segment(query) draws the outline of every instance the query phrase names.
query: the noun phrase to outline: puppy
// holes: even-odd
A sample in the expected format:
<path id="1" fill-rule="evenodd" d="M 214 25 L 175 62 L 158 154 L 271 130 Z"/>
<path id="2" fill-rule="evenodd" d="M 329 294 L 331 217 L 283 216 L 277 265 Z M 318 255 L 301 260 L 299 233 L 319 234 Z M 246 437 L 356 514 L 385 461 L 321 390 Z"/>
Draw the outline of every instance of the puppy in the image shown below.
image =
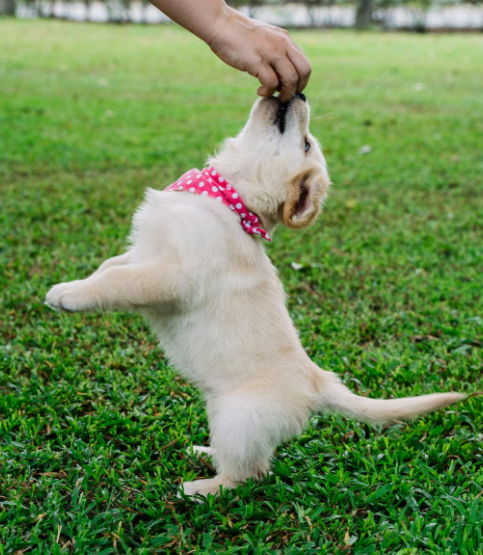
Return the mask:
<path id="1" fill-rule="evenodd" d="M 46 305 L 67 312 L 129 310 L 143 314 L 154 330 L 171 362 L 182 375 L 201 389 L 206 400 L 211 433 L 211 448 L 198 448 L 213 455 L 218 473 L 215 478 L 183 483 L 185 495 L 217 494 L 221 488 L 231 488 L 250 478 L 260 479 L 267 473 L 275 446 L 302 432 L 312 412 L 333 411 L 370 423 L 385 423 L 411 418 L 461 400 L 466 396 L 456 393 L 444 393 L 392 400 L 369 399 L 352 394 L 334 374 L 318 368 L 306 355 L 287 310 L 282 285 L 263 247 L 263 236 L 267 239 L 279 223 L 294 229 L 303 228 L 313 223 L 327 194 L 329 180 L 325 160 L 316 139 L 309 132 L 309 106 L 301 93 L 284 106 L 275 98 L 260 99 L 254 104 L 247 124 L 237 137 L 226 140 L 219 153 L 209 160 L 209 170 L 191 170 L 165 191 L 148 190 L 145 201 L 134 216 L 131 246 L 126 253 L 107 260 L 87 279 L 56 285 L 47 294 Z M 201 187 L 208 187 L 208 192 L 200 194 Z"/>

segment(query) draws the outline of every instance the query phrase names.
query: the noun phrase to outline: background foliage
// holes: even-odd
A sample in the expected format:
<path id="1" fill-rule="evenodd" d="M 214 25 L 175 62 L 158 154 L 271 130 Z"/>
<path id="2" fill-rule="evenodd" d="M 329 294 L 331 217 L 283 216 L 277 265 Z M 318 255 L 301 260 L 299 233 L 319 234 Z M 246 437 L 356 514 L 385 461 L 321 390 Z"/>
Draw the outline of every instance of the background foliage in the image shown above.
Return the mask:
<path id="1" fill-rule="evenodd" d="M 378 26 L 384 29 L 402 29 L 423 32 L 434 28 L 427 21 L 427 15 L 430 10 L 440 11 L 446 7 L 458 8 L 477 7 L 482 8 L 464 14 L 460 11 L 454 11 L 446 15 L 436 26 L 436 30 L 457 29 L 476 31 L 483 31 L 483 0 L 226 0 L 229 4 L 247 13 L 251 16 L 279 24 L 280 14 L 284 14 L 281 25 L 288 27 L 310 27 L 314 28 L 354 26 L 360 30 Z M 18 14 L 24 17 L 39 17 L 94 21 L 152 23 L 166 22 L 167 18 L 161 14 L 146 0 L 0 0 L 0 14 L 13 15 Z M 395 14 L 399 8 L 405 12 L 395 19 Z"/>
<path id="2" fill-rule="evenodd" d="M 184 553 L 305 554 L 482 554 L 483 488 L 482 402 L 480 397 L 409 424 L 378 430 L 334 416 L 316 416 L 303 436 L 277 450 L 272 473 L 261 484 L 251 483 L 203 506 L 176 497 L 180 481 L 212 475 L 210 460 L 190 457 L 189 445 L 209 443 L 204 407 L 198 391 L 177 377 L 141 319 L 130 315 L 58 315 L 42 305 L 45 293 L 52 284 L 85 276 L 105 258 L 123 251 L 133 212 L 147 186 L 164 188 L 189 167 L 200 166 L 223 137 L 236 133 L 247 117 L 256 86 L 252 78 L 223 66 L 197 39 L 174 27 L 112 26 L 6 20 L 0 22 L 0 368 L 0 554 Z M 280 228 L 268 249 L 286 289 L 290 311 L 308 353 L 320 366 L 337 372 L 350 387 L 362 395 L 393 397 L 447 390 L 474 392 L 482 389 L 483 119 L 481 84 L 482 43 L 478 36 L 386 35 L 305 31 L 294 35 L 312 60 L 313 74 L 307 93 L 312 106 L 312 130 L 323 142 L 334 185 L 324 213 L 312 229 L 297 233 Z"/>

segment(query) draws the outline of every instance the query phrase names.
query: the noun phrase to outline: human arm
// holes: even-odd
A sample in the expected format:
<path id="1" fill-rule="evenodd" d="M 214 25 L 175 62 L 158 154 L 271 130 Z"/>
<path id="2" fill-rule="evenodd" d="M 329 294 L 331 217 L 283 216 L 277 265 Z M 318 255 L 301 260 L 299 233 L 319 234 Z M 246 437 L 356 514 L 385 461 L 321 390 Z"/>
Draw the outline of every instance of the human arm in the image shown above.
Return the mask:
<path id="1" fill-rule="evenodd" d="M 207 43 L 215 54 L 223 61 L 233 67 L 257 77 L 261 84 L 257 92 L 261 96 L 269 96 L 279 90 L 281 102 L 286 102 L 297 92 L 301 92 L 307 84 L 312 69 L 304 53 L 285 30 L 247 17 L 226 5 L 225 0 L 149 0 L 153 4 L 170 18 Z"/>

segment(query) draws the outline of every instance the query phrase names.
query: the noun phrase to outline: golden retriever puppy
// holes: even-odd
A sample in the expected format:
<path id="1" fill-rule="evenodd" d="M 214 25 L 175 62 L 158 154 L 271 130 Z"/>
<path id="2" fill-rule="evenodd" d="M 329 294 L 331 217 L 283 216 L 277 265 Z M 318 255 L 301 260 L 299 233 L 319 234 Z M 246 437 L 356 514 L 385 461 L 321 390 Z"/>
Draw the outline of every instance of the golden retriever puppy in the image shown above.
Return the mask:
<path id="1" fill-rule="evenodd" d="M 250 478 L 259 479 L 267 473 L 276 446 L 301 432 L 314 411 L 333 411 L 371 423 L 395 422 L 435 410 L 465 398 L 459 393 L 443 393 L 393 400 L 368 399 L 351 393 L 333 373 L 320 369 L 307 357 L 286 308 L 283 288 L 262 244 L 279 223 L 294 229 L 306 227 L 314 221 L 327 194 L 329 178 L 321 149 L 309 130 L 309 108 L 304 95 L 296 95 L 288 105 L 283 105 L 275 98 L 260 99 L 254 104 L 247 124 L 237 137 L 228 139 L 217 154 L 209 160 L 209 170 L 191 170 L 165 191 L 148 190 L 145 200 L 134 217 L 130 248 L 126 253 L 106 261 L 87 279 L 56 285 L 47 293 L 46 302 L 52 308 L 69 312 L 88 311 L 130 310 L 143 314 L 152 327 L 171 362 L 183 376 L 201 389 L 206 400 L 211 433 L 211 448 L 199 448 L 213 455 L 218 473 L 216 477 L 182 484 L 185 495 L 218 494 L 220 487 L 230 488 Z"/>

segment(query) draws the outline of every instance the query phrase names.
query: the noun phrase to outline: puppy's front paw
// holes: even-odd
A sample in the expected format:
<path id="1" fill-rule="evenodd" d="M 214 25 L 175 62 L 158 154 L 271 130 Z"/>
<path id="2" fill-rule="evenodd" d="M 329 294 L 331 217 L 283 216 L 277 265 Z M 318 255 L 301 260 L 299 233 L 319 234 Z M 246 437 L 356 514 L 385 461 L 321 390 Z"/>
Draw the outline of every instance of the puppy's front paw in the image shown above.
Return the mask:
<path id="1" fill-rule="evenodd" d="M 54 310 L 58 311 L 62 311 L 61 298 L 63 293 L 66 289 L 67 283 L 61 283 L 53 286 L 47 294 L 45 300 L 46 305 Z"/>
<path id="2" fill-rule="evenodd" d="M 87 308 L 87 304 L 84 299 L 77 282 L 73 282 L 63 283 L 55 285 L 46 295 L 45 304 L 56 311 L 71 312 L 75 312 L 84 310 Z"/>

